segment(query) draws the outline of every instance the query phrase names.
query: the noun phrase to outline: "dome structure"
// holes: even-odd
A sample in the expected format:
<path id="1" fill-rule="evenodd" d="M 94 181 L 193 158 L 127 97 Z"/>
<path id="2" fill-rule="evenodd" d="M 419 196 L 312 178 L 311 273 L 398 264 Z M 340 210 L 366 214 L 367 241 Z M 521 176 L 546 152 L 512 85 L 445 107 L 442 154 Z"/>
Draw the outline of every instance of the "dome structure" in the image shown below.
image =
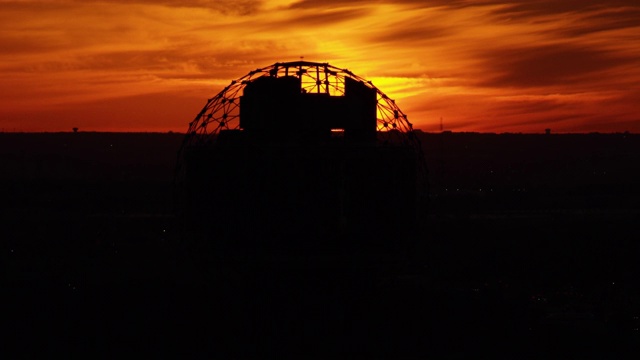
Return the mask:
<path id="1" fill-rule="evenodd" d="M 427 194 L 427 170 L 420 142 L 406 116 L 395 102 L 370 82 L 346 69 L 342 69 L 323 63 L 298 61 L 277 64 L 254 70 L 234 81 L 209 100 L 190 124 L 179 153 L 176 171 L 176 203 L 182 224 L 184 242 L 203 263 L 224 268 L 299 267 L 336 267 L 357 265 L 363 268 L 379 268 L 382 260 L 391 266 L 413 241 L 421 205 Z"/>
<path id="2" fill-rule="evenodd" d="M 276 131 L 284 132 L 291 137 L 299 136 L 301 132 L 296 130 L 304 130 L 316 123 L 322 123 L 328 118 L 356 118 L 361 115 L 353 112 L 353 106 L 341 105 L 340 99 L 347 97 L 352 93 L 368 93 L 375 104 L 375 114 L 371 114 L 372 121 L 365 125 L 377 146 L 396 145 L 412 148 L 415 152 L 417 162 L 418 192 L 426 196 L 427 172 L 421 145 L 406 114 L 398 107 L 394 101 L 372 83 L 348 70 L 339 68 L 326 63 L 302 61 L 276 63 L 265 67 L 256 69 L 233 81 L 215 96 L 209 99 L 202 109 L 190 123 L 178 156 L 176 180 L 181 181 L 183 177 L 184 153 L 190 149 L 215 144 L 222 132 L 251 130 L 255 123 L 251 121 L 253 112 L 260 112 L 260 116 L 264 117 L 264 113 L 270 112 L 267 121 L 259 127 L 261 131 L 272 134 Z M 288 86 L 302 96 L 294 98 L 272 98 L 260 100 L 254 106 L 246 100 L 249 87 L 259 88 L 258 83 L 265 83 L 267 89 L 258 96 L 267 97 L 272 96 L 269 86 L 280 88 Z M 342 131 L 351 132 L 343 122 L 354 122 L 348 119 L 342 122 L 329 124 L 334 135 L 341 135 Z M 357 130 L 364 130 L 363 126 L 356 124 Z M 300 101 L 300 99 L 317 99 L 310 101 Z M 249 107 L 258 109 L 250 112 Z"/>

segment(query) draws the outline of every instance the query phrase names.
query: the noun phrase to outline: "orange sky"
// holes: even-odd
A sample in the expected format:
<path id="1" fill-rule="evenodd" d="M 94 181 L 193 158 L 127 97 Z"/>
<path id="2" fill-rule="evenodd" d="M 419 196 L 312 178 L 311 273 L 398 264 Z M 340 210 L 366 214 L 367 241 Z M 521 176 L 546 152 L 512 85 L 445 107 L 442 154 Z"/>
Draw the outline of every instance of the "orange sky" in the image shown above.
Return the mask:
<path id="1" fill-rule="evenodd" d="M 4 131 L 70 131 L 73 126 L 88 131 L 183 131 L 205 103 L 233 79 L 275 62 L 300 60 L 326 62 L 365 77 L 394 99 L 418 129 L 438 132 L 442 116 L 445 128 L 453 131 L 542 132 L 549 127 L 554 132 L 640 132 L 640 3 L 636 0 L 609 1 L 577 0 L 526 0 L 511 2 L 492 0 L 397 0 L 389 1 L 355 0 L 320 1 L 302 0 L 122 0 L 100 1 L 78 0 L 0 0 L 0 127 Z"/>

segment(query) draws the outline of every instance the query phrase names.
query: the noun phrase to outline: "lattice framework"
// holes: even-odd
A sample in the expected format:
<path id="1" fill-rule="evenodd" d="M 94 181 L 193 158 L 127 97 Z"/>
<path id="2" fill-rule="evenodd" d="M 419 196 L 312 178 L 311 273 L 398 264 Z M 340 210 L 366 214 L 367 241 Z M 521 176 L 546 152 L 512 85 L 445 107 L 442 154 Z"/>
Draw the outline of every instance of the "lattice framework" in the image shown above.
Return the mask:
<path id="1" fill-rule="evenodd" d="M 427 171 L 420 142 L 413 131 L 413 126 L 408 120 L 407 116 L 396 104 L 394 100 L 389 97 L 372 83 L 348 70 L 338 68 L 327 63 L 322 63 L 302 61 L 278 63 L 251 71 L 241 78 L 234 80 L 214 97 L 210 98 L 202 109 L 190 123 L 180 151 L 177 171 L 180 171 L 182 154 L 186 148 L 213 143 L 219 133 L 223 130 L 240 130 L 240 98 L 246 85 L 260 77 L 268 76 L 272 77 L 295 76 L 301 79 L 301 92 L 312 93 L 324 93 L 334 96 L 344 96 L 346 76 L 361 82 L 370 88 L 375 89 L 377 96 L 377 121 L 378 141 L 382 144 L 400 144 L 412 147 L 417 154 L 419 182 L 426 184 Z"/>

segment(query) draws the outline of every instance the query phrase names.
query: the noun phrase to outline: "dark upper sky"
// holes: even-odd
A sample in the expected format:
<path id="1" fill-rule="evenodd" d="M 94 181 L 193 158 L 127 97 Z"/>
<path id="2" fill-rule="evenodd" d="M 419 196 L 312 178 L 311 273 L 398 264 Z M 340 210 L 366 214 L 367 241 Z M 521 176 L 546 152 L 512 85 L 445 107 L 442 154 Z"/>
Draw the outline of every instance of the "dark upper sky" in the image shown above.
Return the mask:
<path id="1" fill-rule="evenodd" d="M 121 0 L 101 1 L 45 0 L 0 1 L 0 67 L 1 71 L 0 126 L 5 131 L 68 131 L 75 126 L 83 130 L 147 131 L 183 131 L 207 100 L 228 83 L 254 69 L 280 61 L 304 60 L 327 62 L 367 78 L 394 99 L 419 129 L 438 131 L 442 116 L 445 128 L 457 131 L 540 132 L 549 127 L 555 132 L 624 131 L 640 132 L 640 4 L 637 0 L 614 1 L 570 0 L 525 0 L 514 2 L 486 0 L 431 1 L 411 0 L 382 1 L 360 0 L 317 1 L 185 0 Z"/>

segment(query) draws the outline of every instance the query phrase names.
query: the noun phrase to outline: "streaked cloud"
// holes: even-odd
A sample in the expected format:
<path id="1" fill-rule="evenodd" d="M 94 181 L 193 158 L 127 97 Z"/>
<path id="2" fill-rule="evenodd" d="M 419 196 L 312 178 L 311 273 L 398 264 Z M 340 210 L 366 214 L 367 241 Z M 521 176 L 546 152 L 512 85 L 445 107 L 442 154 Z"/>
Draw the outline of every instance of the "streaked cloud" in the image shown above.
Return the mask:
<path id="1" fill-rule="evenodd" d="M 3 129 L 63 131 L 75 126 L 96 130 L 116 130 L 183 131 L 204 102 L 228 83 L 251 70 L 277 62 L 295 60 L 304 55 L 305 60 L 327 62 L 350 70 L 372 81 L 400 105 L 417 127 L 437 131 L 442 117 L 446 127 L 456 131 L 542 132 L 546 127 L 558 131 L 640 131 L 640 86 L 640 5 L 635 1 L 495 1 L 342 0 L 336 1 L 289 0 L 239 1 L 178 0 L 92 1 L 66 0 L 0 1 L 0 70 L 2 74 L 0 93 L 0 120 Z"/>

